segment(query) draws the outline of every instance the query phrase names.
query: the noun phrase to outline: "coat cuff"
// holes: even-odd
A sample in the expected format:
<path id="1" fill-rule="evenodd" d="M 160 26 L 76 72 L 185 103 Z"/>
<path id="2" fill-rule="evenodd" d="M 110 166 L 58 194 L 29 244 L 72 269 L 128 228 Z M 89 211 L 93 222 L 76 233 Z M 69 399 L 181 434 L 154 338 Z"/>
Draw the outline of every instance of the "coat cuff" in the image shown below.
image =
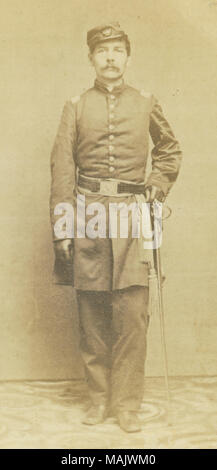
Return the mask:
<path id="1" fill-rule="evenodd" d="M 146 188 L 151 186 L 155 186 L 162 192 L 165 197 L 167 196 L 172 186 L 172 183 L 167 182 L 160 180 L 155 176 L 154 175 L 150 175 L 145 185 Z"/>
<path id="2" fill-rule="evenodd" d="M 64 263 L 57 259 L 55 259 L 52 276 L 52 282 L 55 284 L 68 285 L 73 286 L 73 262 L 71 263 Z"/>

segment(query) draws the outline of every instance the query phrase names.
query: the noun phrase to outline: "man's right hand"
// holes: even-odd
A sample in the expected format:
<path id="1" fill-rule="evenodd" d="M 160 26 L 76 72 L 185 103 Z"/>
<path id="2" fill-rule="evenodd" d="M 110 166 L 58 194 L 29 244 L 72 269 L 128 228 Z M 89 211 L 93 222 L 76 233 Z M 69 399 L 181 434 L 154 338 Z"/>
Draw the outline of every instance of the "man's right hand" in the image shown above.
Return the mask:
<path id="1" fill-rule="evenodd" d="M 72 262 L 73 254 L 73 248 L 72 239 L 66 239 L 62 240 L 59 240 L 54 243 L 54 247 L 56 258 L 60 260 L 61 262 L 70 263 Z"/>

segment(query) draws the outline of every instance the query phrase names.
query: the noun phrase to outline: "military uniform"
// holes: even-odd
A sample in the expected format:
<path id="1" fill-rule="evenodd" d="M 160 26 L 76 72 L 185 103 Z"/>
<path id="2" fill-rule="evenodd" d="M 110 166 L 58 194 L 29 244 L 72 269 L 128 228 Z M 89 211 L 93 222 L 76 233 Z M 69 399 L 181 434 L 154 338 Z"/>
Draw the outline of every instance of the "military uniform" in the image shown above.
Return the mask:
<path id="1" fill-rule="evenodd" d="M 124 83 L 110 90 L 96 78 L 93 88 L 66 102 L 64 108 L 51 156 L 52 179 L 50 204 L 52 227 L 58 218 L 54 213 L 55 206 L 62 202 L 70 203 L 76 209 L 76 194 L 84 194 L 86 206 L 94 201 L 102 203 L 108 212 L 109 202 L 123 202 L 129 205 L 135 201 L 135 185 L 156 186 L 165 198 L 178 175 L 181 159 L 181 152 L 177 141 L 156 98 L 151 94 L 142 92 Z M 81 338 L 81 352 L 83 357 L 86 377 L 92 401 L 97 403 L 111 396 L 114 408 L 137 409 L 142 401 L 147 320 L 148 286 L 148 264 L 139 254 L 139 239 L 131 237 L 125 238 L 110 238 L 107 229 L 105 238 L 73 238 L 73 255 L 72 264 L 64 265 L 56 258 L 54 273 L 56 283 L 73 285 L 77 292 Z M 107 180 L 124 184 L 127 190 L 115 195 L 96 191 L 93 185 Z M 152 151 L 152 173 L 146 177 L 146 167 L 149 150 L 149 134 L 154 144 Z M 130 192 L 130 184 L 134 186 L 134 193 Z M 132 228 L 132 219 L 130 219 L 129 234 Z M 54 234 L 54 243 L 58 243 L 58 239 Z M 83 178 L 83 186 L 78 181 Z"/>

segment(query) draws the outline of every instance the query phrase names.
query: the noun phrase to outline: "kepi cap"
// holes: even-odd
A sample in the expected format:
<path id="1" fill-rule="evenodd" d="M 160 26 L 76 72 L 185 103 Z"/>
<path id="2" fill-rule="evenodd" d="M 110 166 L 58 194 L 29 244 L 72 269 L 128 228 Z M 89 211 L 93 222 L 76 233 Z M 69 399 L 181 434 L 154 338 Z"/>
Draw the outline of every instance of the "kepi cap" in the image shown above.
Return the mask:
<path id="1" fill-rule="evenodd" d="M 107 24 L 101 25 L 92 29 L 88 31 L 87 36 L 87 43 L 91 51 L 99 42 L 103 42 L 107 40 L 116 39 L 123 39 L 126 41 L 128 53 L 130 53 L 130 43 L 127 34 L 122 30 L 121 29 L 120 24 L 117 22 L 112 22 Z"/>

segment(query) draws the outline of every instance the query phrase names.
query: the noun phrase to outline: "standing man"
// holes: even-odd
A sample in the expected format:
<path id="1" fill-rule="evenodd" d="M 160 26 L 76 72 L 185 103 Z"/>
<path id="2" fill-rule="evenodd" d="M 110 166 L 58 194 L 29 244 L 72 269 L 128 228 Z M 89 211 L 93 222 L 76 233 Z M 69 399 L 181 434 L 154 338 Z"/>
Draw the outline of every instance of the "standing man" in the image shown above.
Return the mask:
<path id="1" fill-rule="evenodd" d="M 119 23 L 114 22 L 91 29 L 87 34 L 90 61 L 95 70 L 96 78 L 93 86 L 81 95 L 66 102 L 51 156 L 52 179 L 50 205 L 56 259 L 54 272 L 57 283 L 70 284 L 76 288 L 80 330 L 80 347 L 90 399 L 90 407 L 83 422 L 90 425 L 101 423 L 111 411 L 116 415 L 118 423 L 124 431 L 133 432 L 141 430 L 138 414 L 143 397 L 144 367 L 146 352 L 146 335 L 148 323 L 148 263 L 141 259 L 139 247 L 139 238 L 129 236 L 125 238 L 111 237 L 109 222 L 102 237 L 89 236 L 80 229 L 80 221 L 77 215 L 77 235 L 55 231 L 55 224 L 61 211 L 56 210 L 64 203 L 72 206 L 76 211 L 78 196 L 81 205 L 85 201 L 86 208 L 93 203 L 100 203 L 105 207 L 106 219 L 109 213 L 109 204 L 115 202 L 125 204 L 129 207 L 136 199 L 136 195 L 145 195 L 145 201 L 164 200 L 177 177 L 181 159 L 180 148 L 156 98 L 152 94 L 141 92 L 126 84 L 123 78 L 130 56 L 130 43 L 127 35 L 120 27 Z M 145 174 L 150 133 L 154 146 L 152 153 L 152 172 L 147 178 Z M 132 228 L 132 218 L 129 218 L 129 235 Z M 91 210 L 86 212 L 91 215 Z"/>

